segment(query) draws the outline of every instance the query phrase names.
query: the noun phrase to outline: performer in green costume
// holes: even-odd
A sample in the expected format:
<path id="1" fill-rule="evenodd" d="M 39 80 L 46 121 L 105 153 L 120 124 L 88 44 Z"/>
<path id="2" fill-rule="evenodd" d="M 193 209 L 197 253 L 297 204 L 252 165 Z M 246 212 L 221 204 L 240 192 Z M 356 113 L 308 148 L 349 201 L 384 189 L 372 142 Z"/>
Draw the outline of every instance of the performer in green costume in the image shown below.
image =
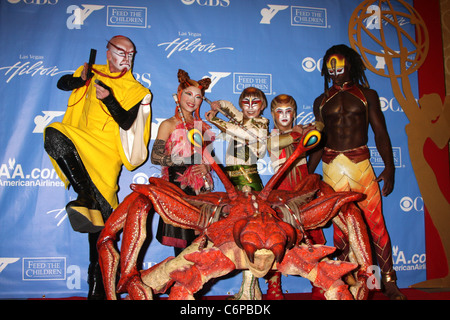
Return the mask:
<path id="1" fill-rule="evenodd" d="M 216 101 L 211 104 L 211 110 L 205 114 L 206 119 L 220 129 L 227 137 L 231 137 L 227 150 L 225 162 L 226 162 L 225 170 L 233 184 L 240 190 L 249 187 L 256 191 L 261 191 L 263 188 L 263 184 L 257 170 L 257 161 L 265 156 L 267 148 L 266 142 L 268 133 L 268 126 L 269 120 L 261 116 L 262 112 L 267 105 L 267 100 L 265 94 L 260 90 L 253 87 L 244 89 L 240 96 L 239 102 L 242 112 L 237 109 L 228 101 L 222 100 Z M 240 291 L 233 298 L 237 300 L 260 300 L 262 296 L 258 283 L 258 279 L 253 276 L 249 270 L 243 271 L 243 280 Z M 226 114 L 230 121 L 224 121 L 216 116 L 219 111 Z"/>

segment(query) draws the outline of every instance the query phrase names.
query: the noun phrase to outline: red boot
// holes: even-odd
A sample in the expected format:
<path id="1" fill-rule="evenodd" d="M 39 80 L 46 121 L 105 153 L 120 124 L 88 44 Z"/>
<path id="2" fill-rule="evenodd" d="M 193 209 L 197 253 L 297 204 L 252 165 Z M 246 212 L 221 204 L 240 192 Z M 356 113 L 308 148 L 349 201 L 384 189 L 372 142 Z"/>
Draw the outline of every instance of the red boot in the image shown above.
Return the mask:
<path id="1" fill-rule="evenodd" d="M 282 291 L 281 286 L 281 273 L 279 272 L 268 273 L 269 278 L 268 281 L 268 288 L 266 296 L 266 300 L 284 300 L 285 298 Z"/>

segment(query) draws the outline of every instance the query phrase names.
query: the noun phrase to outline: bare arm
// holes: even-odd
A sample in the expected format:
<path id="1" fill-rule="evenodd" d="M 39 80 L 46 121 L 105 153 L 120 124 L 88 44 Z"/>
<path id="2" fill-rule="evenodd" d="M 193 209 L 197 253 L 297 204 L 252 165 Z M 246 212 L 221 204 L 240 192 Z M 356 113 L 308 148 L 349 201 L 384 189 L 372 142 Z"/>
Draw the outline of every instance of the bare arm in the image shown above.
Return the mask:
<path id="1" fill-rule="evenodd" d="M 369 122 L 374 133 L 375 142 L 377 149 L 383 160 L 385 168 L 377 178 L 377 182 L 383 181 L 383 187 L 381 191 L 382 195 L 385 196 L 389 195 L 393 191 L 395 176 L 395 170 L 392 147 L 389 135 L 387 129 L 384 116 L 381 110 L 378 94 L 373 90 L 369 90 L 365 93 L 369 104 L 368 109 Z"/>
<path id="2" fill-rule="evenodd" d="M 308 171 L 310 174 L 314 173 L 317 167 L 321 160 L 323 152 L 323 143 L 322 141 L 312 152 L 309 156 L 307 165 L 308 169 Z M 319 107 L 323 97 L 323 95 L 322 95 L 315 99 L 313 106 L 313 110 L 315 117 L 315 121 L 318 122 L 322 122 L 323 124 L 323 120 L 320 113 Z M 322 136 L 322 140 L 325 138 L 323 134 Z M 325 132 L 326 128 L 325 129 L 324 127 L 323 132 Z"/>
<path id="3" fill-rule="evenodd" d="M 165 150 L 165 144 L 169 137 L 171 132 L 176 128 L 170 120 L 169 118 L 161 123 L 159 127 L 157 136 L 153 145 L 151 156 L 151 160 L 152 164 L 164 166 L 171 166 L 175 165 L 173 155 L 166 155 Z"/>

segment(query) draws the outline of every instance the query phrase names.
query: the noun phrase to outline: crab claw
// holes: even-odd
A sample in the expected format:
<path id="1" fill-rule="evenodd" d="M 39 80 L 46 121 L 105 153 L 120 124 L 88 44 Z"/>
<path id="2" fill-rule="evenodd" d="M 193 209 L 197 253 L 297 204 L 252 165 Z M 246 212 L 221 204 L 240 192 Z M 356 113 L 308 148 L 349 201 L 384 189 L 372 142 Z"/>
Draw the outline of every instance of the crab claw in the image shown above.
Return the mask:
<path id="1" fill-rule="evenodd" d="M 280 262 L 283 260 L 286 250 L 291 248 L 296 244 L 297 238 L 297 234 L 294 228 L 285 222 L 276 220 L 272 216 L 263 214 L 262 216 L 254 217 L 247 219 L 238 220 L 233 227 L 233 235 L 236 245 L 246 253 L 248 259 L 251 263 L 255 263 L 255 253 L 259 250 L 265 249 L 271 251 L 276 261 Z M 271 222 L 269 230 L 260 230 L 262 220 L 267 220 Z"/>
<path id="2" fill-rule="evenodd" d="M 243 229 L 246 225 L 247 224 L 247 220 L 245 219 L 241 219 L 234 224 L 233 231 L 233 237 L 237 246 L 241 249 L 243 249 L 243 247 L 240 239 L 240 235 Z"/>
<path id="3" fill-rule="evenodd" d="M 269 237 L 266 242 L 266 247 L 270 249 L 274 253 L 276 262 L 281 262 L 283 259 L 287 249 L 291 249 L 296 243 L 297 235 L 293 227 L 281 221 L 276 225 L 280 228 L 278 232 L 273 232 Z M 279 232 L 282 230 L 284 232 Z"/>
<path id="4" fill-rule="evenodd" d="M 297 233 L 296 231 L 291 225 L 284 222 L 278 222 L 278 224 L 284 231 L 287 237 L 287 240 L 286 249 L 290 249 L 296 244 L 297 240 Z"/>
<path id="5" fill-rule="evenodd" d="M 275 257 L 275 261 L 278 263 L 279 263 L 283 260 L 286 250 L 284 246 L 280 243 L 279 243 L 270 248 L 270 250 L 274 253 Z"/>
<path id="6" fill-rule="evenodd" d="M 243 250 L 244 250 L 247 256 L 249 261 L 252 263 L 254 263 L 255 257 L 255 253 L 257 249 L 256 248 L 254 245 L 247 243 L 246 242 L 243 246 Z"/>

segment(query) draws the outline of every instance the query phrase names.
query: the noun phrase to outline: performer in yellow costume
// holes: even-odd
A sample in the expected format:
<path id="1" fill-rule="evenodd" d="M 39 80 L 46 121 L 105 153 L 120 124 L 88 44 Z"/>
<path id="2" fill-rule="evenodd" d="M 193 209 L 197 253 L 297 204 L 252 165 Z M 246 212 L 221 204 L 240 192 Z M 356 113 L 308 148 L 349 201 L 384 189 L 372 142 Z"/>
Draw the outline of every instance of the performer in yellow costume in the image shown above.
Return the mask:
<path id="1" fill-rule="evenodd" d="M 391 242 L 385 224 L 382 210 L 381 195 L 386 196 L 393 191 L 395 170 L 391 142 L 388 134 L 384 117 L 380 107 L 379 97 L 376 91 L 369 88 L 364 72 L 365 68 L 361 58 L 357 52 L 345 45 L 337 45 L 328 50 L 323 59 L 322 74 L 325 78 L 325 92 L 314 101 L 314 112 L 316 120 L 324 123 L 324 134 L 325 146 L 310 156 L 308 164 L 309 173 L 313 173 L 322 158 L 324 181 L 331 185 L 335 191 L 346 191 L 350 190 L 363 193 L 367 196 L 365 200 L 357 203 L 363 213 L 368 229 L 372 238 L 378 263 L 381 268 L 383 291 L 391 299 L 406 299 L 399 290 L 396 283 L 396 275 L 393 266 Z M 376 146 L 384 162 L 385 168 L 377 178 L 370 162 L 370 154 L 367 145 L 369 124 L 373 130 Z M 334 245 L 343 252 L 344 259 L 348 252 L 348 241 L 336 227 L 334 233 Z M 381 191 L 378 185 L 379 181 L 383 181 L 383 187 Z M 328 89 L 328 83 L 331 79 L 333 86 Z"/>
<path id="2" fill-rule="evenodd" d="M 96 242 L 105 221 L 117 205 L 118 177 L 123 164 L 128 170 L 133 170 L 146 160 L 148 153 L 147 148 L 150 137 L 151 113 L 150 103 L 151 99 L 151 92 L 134 79 L 131 69 L 136 50 L 131 40 L 123 36 L 114 36 L 107 44 L 107 65 L 93 65 L 91 69 L 86 63 L 77 69 L 73 75 L 65 75 L 58 82 L 59 89 L 72 92 L 69 99 L 68 107 L 62 122 L 52 123 L 44 131 L 44 146 L 60 178 L 68 185 L 70 184 L 78 195 L 77 199 L 68 203 L 66 209 L 72 227 L 76 231 L 89 233 L 91 267 L 89 267 L 90 283 L 89 297 L 96 298 L 96 286 L 101 286 L 101 279 L 97 281 L 91 277 L 92 269 L 98 269 Z"/>

